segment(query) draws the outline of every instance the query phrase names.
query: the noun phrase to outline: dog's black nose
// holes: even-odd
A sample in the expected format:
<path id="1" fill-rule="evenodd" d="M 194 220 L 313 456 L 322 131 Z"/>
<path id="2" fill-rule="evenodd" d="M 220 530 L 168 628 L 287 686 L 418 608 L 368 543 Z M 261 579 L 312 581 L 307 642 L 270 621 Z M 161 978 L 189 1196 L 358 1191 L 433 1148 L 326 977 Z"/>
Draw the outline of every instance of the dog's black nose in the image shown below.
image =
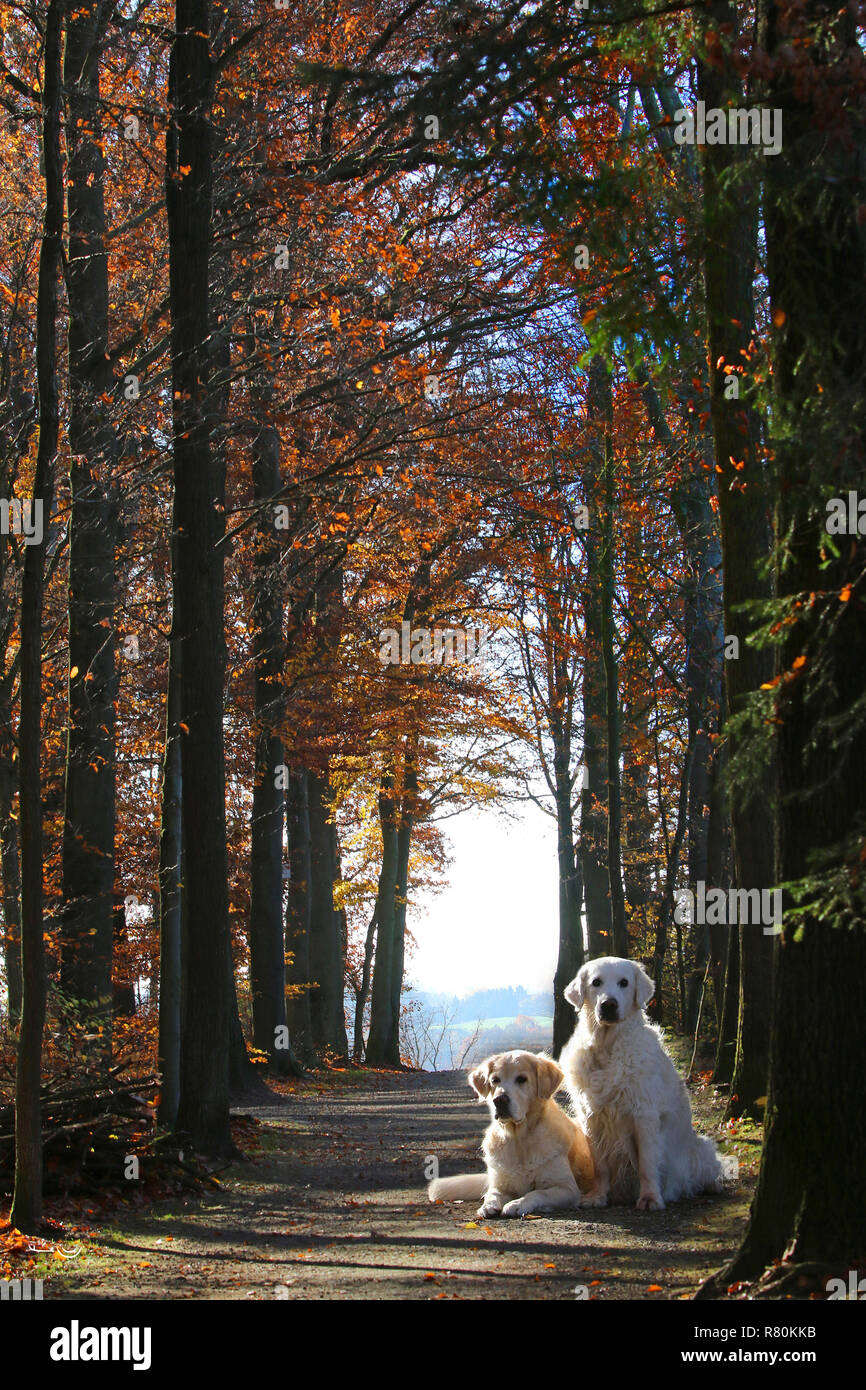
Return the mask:
<path id="1" fill-rule="evenodd" d="M 607 1021 L 613 1021 L 617 1018 L 618 1006 L 615 1000 L 609 999 L 603 1001 L 600 1006 L 600 1013 L 602 1018 Z"/>
<path id="2" fill-rule="evenodd" d="M 507 1095 L 501 1095 L 493 1099 L 494 1107 L 497 1113 L 507 1113 L 509 1108 L 509 1099 Z"/>

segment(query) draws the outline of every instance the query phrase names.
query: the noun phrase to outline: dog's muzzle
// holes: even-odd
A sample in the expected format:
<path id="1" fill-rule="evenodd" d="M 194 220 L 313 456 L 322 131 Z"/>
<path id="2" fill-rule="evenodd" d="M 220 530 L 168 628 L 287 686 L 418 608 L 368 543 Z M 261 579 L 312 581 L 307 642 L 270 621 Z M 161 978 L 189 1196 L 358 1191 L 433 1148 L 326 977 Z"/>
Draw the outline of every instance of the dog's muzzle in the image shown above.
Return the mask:
<path id="1" fill-rule="evenodd" d="M 503 1119 L 510 1118 L 510 1103 L 509 1098 L 505 1095 L 493 1098 L 493 1103 L 495 1114 L 497 1119 Z"/>
<path id="2" fill-rule="evenodd" d="M 617 1021 L 618 1017 L 618 1006 L 615 1000 L 609 999 L 604 1001 L 600 1004 L 599 1013 L 602 1021 L 609 1023 Z"/>

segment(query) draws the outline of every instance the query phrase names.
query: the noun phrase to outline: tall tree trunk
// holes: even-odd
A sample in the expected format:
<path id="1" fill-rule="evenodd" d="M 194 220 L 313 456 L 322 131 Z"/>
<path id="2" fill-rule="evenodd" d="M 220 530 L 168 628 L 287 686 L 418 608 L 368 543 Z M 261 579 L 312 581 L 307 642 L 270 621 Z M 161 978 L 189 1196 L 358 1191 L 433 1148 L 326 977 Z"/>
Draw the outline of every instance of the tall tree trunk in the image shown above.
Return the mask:
<path id="1" fill-rule="evenodd" d="M 709 357 L 711 364 L 711 403 L 723 558 L 725 635 L 739 638 L 739 656 L 725 662 L 727 716 L 740 712 L 747 696 L 772 678 L 772 659 L 766 650 L 747 645 L 746 636 L 755 623 L 740 611 L 740 604 L 770 597 L 770 583 L 758 570 L 770 546 L 767 494 L 759 454 L 759 431 L 756 413 L 743 401 L 726 398 L 726 375 L 738 375 L 743 393 L 749 383 L 743 371 L 754 330 L 753 275 L 757 252 L 757 197 L 740 179 L 732 190 L 730 173 L 743 152 L 735 145 L 706 145 L 701 151 L 706 241 L 705 272 Z M 746 925 L 740 927 L 740 1002 L 735 1069 L 727 1113 L 761 1115 L 767 1084 L 774 937 Z M 765 808 L 772 796 L 772 774 L 757 772 L 749 799 L 736 792 L 731 801 L 732 840 L 736 885 L 748 889 L 767 889 L 774 883 L 773 823 Z M 718 66 L 698 63 L 698 96 L 710 108 L 742 105 L 742 85 L 731 61 Z M 724 33 L 736 33 L 737 12 L 733 4 L 711 3 L 707 23 Z M 729 763 L 737 757 L 740 740 L 728 722 Z"/>
<path id="2" fill-rule="evenodd" d="M 595 357 L 590 366 L 588 396 L 588 417 L 596 423 L 597 437 L 594 446 L 600 457 L 602 498 L 602 533 L 599 557 L 599 575 L 601 594 L 601 643 L 604 674 L 606 737 L 607 823 L 606 863 L 607 867 L 611 954 L 624 957 L 629 956 L 629 941 L 625 915 L 625 903 L 622 877 L 619 689 L 613 610 L 616 570 L 614 514 L 616 503 L 615 467 L 613 445 L 613 405 L 611 375 L 602 358 Z"/>
<path id="3" fill-rule="evenodd" d="M 310 931 L 312 896 L 312 872 L 309 806 L 309 774 L 305 771 L 298 773 L 290 772 L 286 800 L 290 873 L 286 909 L 286 949 L 289 960 L 286 969 L 286 981 L 289 991 L 287 1006 L 287 1019 L 294 1050 L 299 1059 L 307 1065 L 315 1062 L 310 1003 Z"/>
<path id="4" fill-rule="evenodd" d="M 649 797 L 649 703 L 640 695 L 637 702 L 625 711 L 623 749 L 622 794 L 624 817 L 624 840 L 623 869 L 626 900 L 632 911 L 631 921 L 634 936 L 644 936 L 649 925 L 654 855 L 652 841 L 654 819 Z M 628 662 L 634 670 L 634 655 Z"/>
<path id="5" fill-rule="evenodd" d="M 682 541 L 685 578 L 683 589 L 683 626 L 686 645 L 685 681 L 687 704 L 688 745 L 693 751 L 688 792 L 688 878 L 693 887 L 700 880 L 719 887 L 709 869 L 709 845 L 712 749 L 710 736 L 722 674 L 722 558 L 707 480 L 714 458 L 703 435 L 693 441 L 693 456 L 703 455 L 706 473 L 696 464 L 679 464 L 684 471 L 672 492 L 672 506 Z M 686 1002 L 686 1031 L 694 1031 L 707 956 L 713 940 L 713 929 L 701 928 L 696 943 L 696 955 L 689 977 Z M 677 444 L 664 416 L 663 407 L 644 367 L 638 371 L 648 415 L 656 438 L 673 454 Z"/>
<path id="6" fill-rule="evenodd" d="M 166 151 L 166 183 L 172 328 L 175 566 L 173 573 L 173 610 L 183 651 L 180 709 L 183 738 L 182 815 L 184 868 L 183 931 L 185 944 L 179 1101 L 176 1128 L 190 1136 L 197 1151 L 212 1157 L 235 1152 L 229 1128 L 229 1052 L 231 1029 L 231 959 L 228 913 L 223 716 L 224 683 L 221 526 L 216 512 L 209 426 L 209 270 L 212 206 L 211 65 L 208 0 L 175 0 L 176 33 L 172 44 L 169 79 L 171 112 Z"/>
<path id="7" fill-rule="evenodd" d="M 863 485 L 862 441 L 866 430 L 866 247 L 860 215 L 864 201 L 862 111 L 864 61 L 858 47 L 854 13 L 818 0 L 810 0 L 798 10 L 760 0 L 758 42 L 770 56 L 763 101 L 783 114 L 784 150 L 767 163 L 765 201 L 768 280 L 773 320 L 774 462 L 779 593 L 789 617 L 777 656 L 772 730 L 778 730 L 779 809 L 776 836 L 778 881 L 804 881 L 796 918 L 787 901 L 773 992 L 770 1074 L 765 1137 L 758 1185 L 742 1250 L 707 1293 L 770 1269 L 778 1292 L 797 1285 L 802 1267 L 824 1292 L 827 1266 L 844 1277 L 866 1251 L 866 1108 L 863 1104 L 863 981 L 866 976 L 866 932 L 862 878 L 862 839 L 866 813 L 866 729 L 862 713 L 863 672 L 866 667 L 866 614 L 861 593 L 866 543 L 858 534 L 831 550 L 825 528 L 825 503 Z"/>
<path id="8" fill-rule="evenodd" d="M 67 260 L 70 487 L 68 610 L 69 687 L 62 867 L 63 904 L 60 937 L 60 980 L 65 996 L 73 1001 L 88 1033 L 100 1032 L 102 1058 L 110 1057 L 115 856 L 115 703 L 117 693 L 115 607 L 116 504 L 112 494 L 115 441 L 109 414 L 114 387 L 108 330 L 109 294 L 100 92 L 101 4 L 96 0 L 84 0 L 70 9 L 65 48 L 68 247 Z"/>
<path id="9" fill-rule="evenodd" d="M 20 867 L 17 817 L 13 813 L 13 802 L 15 791 L 15 769 L 9 740 L 5 732 L 11 725 L 8 703 L 4 700 L 0 718 L 0 728 L 3 732 L 0 753 L 0 868 L 3 880 L 3 933 L 5 973 L 8 999 L 8 1021 L 14 1028 L 20 1020 L 22 987 L 21 968 L 21 948 Z"/>
<path id="10" fill-rule="evenodd" d="M 41 1222 L 43 1165 L 40 1096 L 42 1046 L 46 1004 L 46 969 L 43 932 L 43 872 L 41 773 L 42 659 L 42 629 L 45 549 L 44 542 L 25 546 L 20 631 L 19 805 L 21 824 L 21 927 L 23 995 L 17 1059 L 15 1102 L 15 1181 L 10 1223 L 22 1232 L 35 1232 Z M 42 100 L 42 152 L 45 180 L 45 207 L 38 277 L 36 359 L 39 412 L 39 433 L 33 492 L 34 505 L 43 509 L 43 535 L 47 535 L 53 501 L 53 476 L 59 431 L 57 344 L 58 271 L 60 262 L 63 216 L 62 170 L 60 148 L 61 96 L 61 35 L 66 0 L 49 0 L 45 18 Z"/>
<path id="11" fill-rule="evenodd" d="M 394 940 L 391 976 L 390 1007 L 393 1033 L 396 1038 L 396 1064 L 401 1064 L 400 1035 L 401 1002 L 404 972 L 406 920 L 408 901 L 408 877 L 412 832 L 416 817 L 418 788 L 417 765 L 418 732 L 414 729 L 406 738 L 404 758 L 403 786 L 397 835 L 397 868 L 395 894 Z"/>
<path id="12" fill-rule="evenodd" d="M 364 1037 L 364 1015 L 369 992 L 378 909 L 374 908 L 365 937 L 361 979 L 356 996 L 353 1033 L 352 1056 L 354 1061 L 359 1062 L 363 1059 L 365 1050 Z"/>
<path id="13" fill-rule="evenodd" d="M 711 761 L 707 842 L 707 882 L 728 891 L 730 884 L 730 830 L 728 818 L 728 806 L 724 783 L 725 750 L 718 742 Z M 723 1010 L 724 988 L 729 948 L 729 926 L 724 924 L 709 924 L 709 940 L 714 1002 L 717 1021 L 721 1021 Z M 720 737 L 723 727 L 723 708 L 719 705 L 718 732 Z"/>
<path id="14" fill-rule="evenodd" d="M 553 1054 L 556 1058 L 573 1032 L 575 1020 L 573 1006 L 564 998 L 564 990 L 574 978 L 583 962 L 583 942 L 581 924 L 583 886 L 580 861 L 576 854 L 572 806 L 573 788 L 571 770 L 571 748 L 561 721 L 555 721 L 554 756 L 554 776 L 557 829 L 557 854 L 559 874 L 558 913 L 559 929 L 557 963 L 554 979 Z"/>
<path id="15" fill-rule="evenodd" d="M 691 744 L 687 749 L 681 773 L 676 822 L 673 839 L 668 846 L 665 887 L 659 910 L 651 972 L 655 983 L 655 991 L 650 1012 L 655 1022 L 660 1023 L 663 1017 L 662 980 L 670 925 L 674 915 L 676 884 L 687 824 L 688 790 L 690 785 L 694 748 Z M 677 976 L 679 993 L 682 1000 L 681 933 L 678 925 L 676 932 L 677 950 Z M 659 804 L 662 805 L 660 754 L 656 732 L 656 758 L 659 786 Z M 663 825 L 667 841 L 666 818 L 662 809 Z"/>
<path id="16" fill-rule="evenodd" d="M 158 1066 L 161 1080 L 160 1085 L 159 1119 L 163 1128 L 171 1129 L 176 1119 L 180 1090 L 182 971 L 182 732 L 179 726 L 180 710 L 182 648 L 173 620 L 169 643 L 164 752 L 162 772 L 159 854 L 159 895 L 160 953 Z"/>
<path id="17" fill-rule="evenodd" d="M 281 550 L 275 533 L 273 507 L 266 502 L 277 494 L 280 484 L 280 435 L 271 421 L 273 394 L 264 363 L 255 369 L 251 381 L 251 399 L 262 423 L 253 440 L 253 499 L 262 507 L 254 563 L 253 633 L 255 762 L 251 828 L 250 886 L 250 968 L 254 1046 L 270 1056 L 272 1065 L 281 1072 L 297 1074 L 300 1069 L 288 1041 L 283 896 L 283 830 L 286 795 L 280 771 L 284 755 L 280 729 L 285 707 L 282 673 L 285 656 L 284 611 L 279 564 Z"/>
<path id="18" fill-rule="evenodd" d="M 396 901 L 399 859 L 398 848 L 398 814 L 393 765 L 387 765 L 381 779 L 378 800 L 379 819 L 382 838 L 382 859 L 377 890 L 376 910 L 377 928 L 371 999 L 370 1025 L 366 1050 L 366 1062 L 372 1066 L 399 1065 L 399 1040 L 395 1035 L 392 1011 Z"/>
<path id="19" fill-rule="evenodd" d="M 727 949 L 723 989 L 719 1019 L 718 1034 L 713 1072 L 713 1085 L 718 1086 L 729 1086 L 733 1078 L 736 1053 L 737 1024 L 739 1008 L 740 987 L 739 976 L 739 931 L 735 925 L 727 925 Z"/>
<path id="20" fill-rule="evenodd" d="M 602 532 L 602 512 L 598 504 L 598 462 L 595 449 L 588 448 L 584 473 L 589 522 L 584 541 L 586 574 L 582 605 L 584 617 L 582 703 L 585 776 L 581 794 L 580 857 L 585 902 L 587 957 L 591 959 L 612 953 L 609 884 L 606 868 L 607 810 L 607 775 L 608 771 L 605 673 L 601 653 L 602 612 L 599 594 L 601 570 Z"/>
<path id="21" fill-rule="evenodd" d="M 327 775 L 311 771 L 308 778 L 311 849 L 311 881 L 310 968 L 313 987 L 310 992 L 310 1004 L 313 1043 L 317 1051 L 328 1049 L 339 1057 L 348 1057 L 348 1050 L 343 999 L 344 965 L 342 937 L 338 915 L 334 902 L 334 887 L 337 875 L 337 847 L 330 782 Z"/>

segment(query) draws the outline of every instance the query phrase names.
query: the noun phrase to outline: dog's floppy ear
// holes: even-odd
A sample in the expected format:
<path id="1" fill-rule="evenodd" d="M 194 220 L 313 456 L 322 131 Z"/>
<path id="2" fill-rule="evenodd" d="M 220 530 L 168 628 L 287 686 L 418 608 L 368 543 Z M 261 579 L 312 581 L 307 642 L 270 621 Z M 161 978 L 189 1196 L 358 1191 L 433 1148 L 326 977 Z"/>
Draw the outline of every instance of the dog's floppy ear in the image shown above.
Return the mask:
<path id="1" fill-rule="evenodd" d="M 642 1010 L 653 996 L 655 992 L 655 983 L 646 971 L 638 963 L 633 963 L 635 982 L 635 1007 Z"/>
<path id="2" fill-rule="evenodd" d="M 564 1080 L 564 1075 L 558 1064 L 542 1054 L 535 1057 L 538 1098 L 544 1100 L 550 1099 L 558 1089 Z"/>
<path id="3" fill-rule="evenodd" d="M 564 990 L 564 998 L 579 1012 L 584 1002 L 587 974 L 587 968 L 584 964 L 576 977 Z"/>
<path id="4" fill-rule="evenodd" d="M 489 1059 L 483 1062 L 468 1074 L 468 1083 L 475 1090 L 479 1097 L 483 1098 L 486 1097 L 489 1091 Z"/>

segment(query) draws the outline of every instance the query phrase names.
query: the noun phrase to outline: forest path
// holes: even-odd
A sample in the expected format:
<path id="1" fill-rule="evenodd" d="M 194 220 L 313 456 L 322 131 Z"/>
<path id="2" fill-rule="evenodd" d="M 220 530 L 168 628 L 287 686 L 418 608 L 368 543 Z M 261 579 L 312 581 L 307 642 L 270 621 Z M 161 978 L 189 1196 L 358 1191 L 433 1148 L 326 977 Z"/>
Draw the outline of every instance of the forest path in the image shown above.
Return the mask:
<path id="1" fill-rule="evenodd" d="M 684 1298 L 731 1255 L 741 1233 L 753 1184 L 749 1156 L 759 1149 L 737 1144 L 741 1178 L 720 1197 L 700 1197 L 652 1214 L 625 1207 L 475 1223 L 474 1204 L 429 1204 L 423 1175 L 426 1155 L 436 1154 L 443 1174 L 480 1170 L 478 1150 L 487 1111 L 473 1104 L 462 1072 L 431 1074 L 329 1074 L 326 1080 L 297 1083 L 284 1103 L 243 1109 L 259 1121 L 247 1161 L 226 1170 L 219 1193 L 156 1205 L 148 1215 L 120 1213 L 114 1222 L 98 1227 L 95 1251 L 65 1265 L 44 1292 L 50 1298 L 223 1299 L 467 1299 Z M 707 1086 L 692 1090 L 693 1108 L 702 1130 L 717 1137 L 721 1109 Z"/>

